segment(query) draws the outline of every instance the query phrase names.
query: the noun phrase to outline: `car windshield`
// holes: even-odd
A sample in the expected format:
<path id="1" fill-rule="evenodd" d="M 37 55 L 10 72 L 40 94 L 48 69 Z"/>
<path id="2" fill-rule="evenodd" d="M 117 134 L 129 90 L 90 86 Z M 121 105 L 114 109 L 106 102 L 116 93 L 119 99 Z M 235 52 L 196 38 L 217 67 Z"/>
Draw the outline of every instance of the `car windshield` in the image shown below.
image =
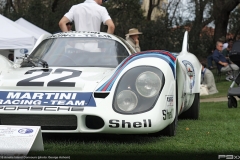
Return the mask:
<path id="1" fill-rule="evenodd" d="M 26 61 L 30 62 L 36 66 L 41 66 L 41 62 L 47 63 L 49 67 L 57 67 L 61 66 L 66 67 L 115 67 L 119 65 L 129 54 L 128 50 L 120 43 L 114 40 L 110 39 L 97 38 L 91 37 L 92 38 L 86 37 L 66 37 L 62 38 L 53 38 L 42 41 L 38 46 L 31 54 Z M 22 64 L 23 68 L 26 62 Z M 29 66 L 28 64 L 24 67 Z"/>

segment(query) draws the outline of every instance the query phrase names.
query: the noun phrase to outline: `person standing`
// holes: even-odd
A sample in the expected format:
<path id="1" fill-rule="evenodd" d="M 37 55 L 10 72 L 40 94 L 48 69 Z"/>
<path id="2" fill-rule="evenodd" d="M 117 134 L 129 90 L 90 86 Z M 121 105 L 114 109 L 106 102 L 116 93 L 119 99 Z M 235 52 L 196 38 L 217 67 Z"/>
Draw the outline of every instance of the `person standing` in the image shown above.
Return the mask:
<path id="1" fill-rule="evenodd" d="M 129 28 L 129 32 L 130 33 L 126 34 L 126 39 L 129 44 L 138 52 L 142 51 L 141 50 L 139 43 L 139 35 L 143 33 L 141 32 L 139 32 L 138 29 L 134 28 L 130 29 Z"/>
<path id="2" fill-rule="evenodd" d="M 68 22 L 67 24 L 66 22 L 67 29 L 68 31 L 72 31 L 72 27 L 73 23 L 72 22 Z"/>
<path id="3" fill-rule="evenodd" d="M 96 31 L 100 32 L 101 23 L 108 26 L 108 27 L 107 33 L 113 34 L 115 29 L 115 26 L 106 8 L 100 5 L 107 0 L 85 0 L 84 2 L 76 5 L 73 5 L 69 11 L 62 18 L 59 22 L 59 26 L 63 32 L 67 32 L 68 31 L 66 25 L 66 23 L 73 21 L 74 21 L 75 29 L 77 31 Z"/>

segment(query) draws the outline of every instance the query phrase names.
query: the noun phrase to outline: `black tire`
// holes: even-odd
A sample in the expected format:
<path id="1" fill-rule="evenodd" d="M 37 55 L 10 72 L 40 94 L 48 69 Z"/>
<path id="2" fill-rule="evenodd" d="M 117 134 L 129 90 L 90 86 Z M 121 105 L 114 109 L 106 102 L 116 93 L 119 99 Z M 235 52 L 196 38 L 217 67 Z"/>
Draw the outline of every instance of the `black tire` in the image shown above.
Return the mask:
<path id="1" fill-rule="evenodd" d="M 171 137 L 176 135 L 176 132 L 178 120 L 178 90 L 176 86 L 176 109 L 174 121 L 172 123 L 162 130 L 158 132 L 150 134 L 153 136 L 167 136 Z M 177 83 L 176 81 L 176 85 L 177 87 Z"/>
<path id="2" fill-rule="evenodd" d="M 169 125 L 161 131 L 160 130 L 160 134 L 164 136 L 168 136 L 171 137 L 176 135 L 176 132 L 178 120 L 178 85 L 176 80 L 176 105 L 175 103 L 176 107 L 175 109 L 176 109 L 174 121 Z"/>
<path id="3" fill-rule="evenodd" d="M 178 112 L 176 108 L 176 112 L 174 121 L 169 125 L 161 131 L 160 130 L 160 134 L 164 136 L 168 136 L 171 137 L 176 135 L 176 131 L 178 119 Z"/>
<path id="4" fill-rule="evenodd" d="M 199 93 L 195 93 L 195 97 L 192 105 L 188 110 L 182 113 L 179 117 L 179 118 L 184 119 L 188 119 L 197 120 L 199 117 L 200 104 L 200 100 Z"/>
<path id="5" fill-rule="evenodd" d="M 229 96 L 228 99 L 228 108 L 233 108 L 231 107 L 237 108 L 237 101 L 235 97 L 231 96 Z"/>

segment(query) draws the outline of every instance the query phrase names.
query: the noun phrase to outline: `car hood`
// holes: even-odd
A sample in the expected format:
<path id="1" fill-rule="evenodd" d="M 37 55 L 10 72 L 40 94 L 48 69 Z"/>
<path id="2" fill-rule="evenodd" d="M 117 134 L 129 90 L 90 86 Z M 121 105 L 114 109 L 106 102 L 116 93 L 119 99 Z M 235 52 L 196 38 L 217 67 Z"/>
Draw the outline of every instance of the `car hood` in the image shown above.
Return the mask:
<path id="1" fill-rule="evenodd" d="M 5 73 L 0 73 L 0 106 L 30 106 L 34 105 L 43 106 L 90 106 L 92 107 L 97 106 L 93 97 L 93 93 L 99 85 L 103 78 L 112 74 L 113 68 L 106 68 L 86 67 L 80 68 L 72 67 L 65 67 L 57 68 L 59 67 L 43 68 L 27 68 L 11 68 L 4 72 Z"/>
<path id="2" fill-rule="evenodd" d="M 8 89 L 17 91 L 17 90 L 21 91 L 25 90 L 30 91 L 38 91 L 42 90 L 49 91 L 63 90 L 76 91 L 93 92 L 103 78 L 110 74 L 111 74 L 112 68 L 107 68 L 85 67 L 60 67 L 62 68 L 55 67 L 47 68 L 49 69 L 43 68 L 31 68 L 28 67 L 24 68 L 11 69 L 7 72 L 1 75 L 0 76 L 0 87 L 4 90 Z"/>

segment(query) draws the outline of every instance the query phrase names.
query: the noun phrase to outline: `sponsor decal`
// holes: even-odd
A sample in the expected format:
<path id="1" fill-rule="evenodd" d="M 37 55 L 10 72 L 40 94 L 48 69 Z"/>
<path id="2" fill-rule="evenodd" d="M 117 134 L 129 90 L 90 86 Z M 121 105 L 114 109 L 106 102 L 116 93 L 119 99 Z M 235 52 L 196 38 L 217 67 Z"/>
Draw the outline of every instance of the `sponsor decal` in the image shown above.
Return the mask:
<path id="1" fill-rule="evenodd" d="M 110 119 L 109 122 L 109 127 L 112 128 L 141 128 L 152 127 L 151 119 L 143 119 L 142 121 L 132 122 L 128 122 L 125 120 Z"/>
<path id="2" fill-rule="evenodd" d="M 6 111 L 6 106 L 10 106 L 14 108 L 22 109 L 24 108 L 19 108 L 19 106 L 29 107 L 36 106 L 46 106 L 63 106 L 74 107 L 72 106 L 79 107 L 85 107 L 87 106 L 92 107 L 96 107 L 96 104 L 92 96 L 92 92 L 85 92 L 81 93 L 77 92 L 14 92 L 0 91 L 0 109 L 5 109 Z M 55 107 L 58 111 L 59 110 L 63 108 Z"/>
<path id="3" fill-rule="evenodd" d="M 44 83 L 46 83 L 46 86 L 49 87 L 75 87 L 75 82 L 62 82 L 71 78 L 78 77 L 80 76 L 82 72 L 81 71 L 69 69 L 61 68 L 56 69 L 53 73 L 52 70 L 54 70 L 50 68 L 46 69 L 35 69 L 27 71 L 24 75 L 32 75 L 34 76 L 32 76 L 22 80 L 17 83 L 17 86 L 44 86 Z M 49 75 L 50 74 L 58 74 L 58 75 L 63 73 L 64 72 L 69 72 L 73 74 L 66 76 L 52 80 L 48 82 L 41 81 L 35 82 L 31 82 L 39 78 L 45 77 Z M 32 74 L 35 73 L 39 73 L 38 75 L 34 75 Z"/>
<path id="4" fill-rule="evenodd" d="M 63 33 L 58 33 L 54 34 L 51 36 L 50 37 L 50 38 L 65 37 L 90 37 L 105 38 L 111 39 L 113 38 L 109 35 L 100 34 L 100 32 L 83 31 L 82 31 L 72 31 L 74 32 L 71 32 L 75 34 Z"/>
<path id="5" fill-rule="evenodd" d="M 182 63 L 185 65 L 187 73 L 190 79 L 190 88 L 192 91 L 193 86 L 194 88 L 195 80 L 195 73 L 193 65 L 188 61 L 187 60 L 183 60 Z"/>
<path id="6" fill-rule="evenodd" d="M 24 54 L 28 53 L 28 49 L 23 48 L 25 49 L 20 49 L 20 53 Z"/>
<path id="7" fill-rule="evenodd" d="M 162 110 L 163 118 L 163 120 L 165 120 L 173 118 L 173 109 L 171 109 L 171 111 L 166 110 Z"/>
<path id="8" fill-rule="evenodd" d="M 84 107 L 75 107 L 77 106 L 69 107 L 63 107 L 65 106 L 57 107 L 41 106 L 0 106 L 0 111 L 83 111 L 84 109 Z"/>
<path id="9" fill-rule="evenodd" d="M 33 129 L 27 128 L 21 128 L 23 129 L 19 129 L 18 132 L 21 134 L 28 134 L 33 132 Z"/>
<path id="10" fill-rule="evenodd" d="M 167 96 L 166 97 L 166 104 L 167 102 L 166 106 L 173 106 L 174 105 L 173 102 L 173 96 L 171 95 Z"/>

